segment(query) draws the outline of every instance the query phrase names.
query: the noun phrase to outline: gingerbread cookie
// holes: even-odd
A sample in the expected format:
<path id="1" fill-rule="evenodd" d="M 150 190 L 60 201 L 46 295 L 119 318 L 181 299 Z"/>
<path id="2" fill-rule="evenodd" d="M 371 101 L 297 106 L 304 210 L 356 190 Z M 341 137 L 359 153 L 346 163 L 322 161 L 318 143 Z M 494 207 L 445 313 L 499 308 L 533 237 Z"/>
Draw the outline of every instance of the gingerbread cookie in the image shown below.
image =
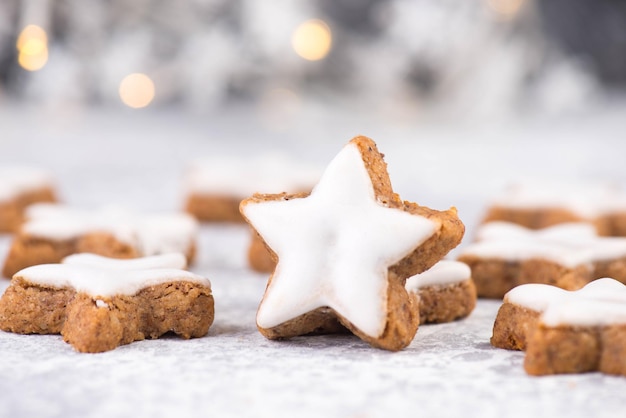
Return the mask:
<path id="1" fill-rule="evenodd" d="M 74 253 L 89 252 L 116 258 L 129 258 L 173 252 L 185 253 L 190 262 L 194 255 L 197 230 L 197 222 L 189 215 L 182 213 L 140 215 L 118 208 L 106 208 L 92 211 L 76 209 L 61 205 L 49 204 L 34 204 L 26 210 L 26 221 L 15 236 L 4 264 L 3 275 L 8 278 L 23 268 L 38 264 L 57 263 L 64 257 Z"/>
<path id="2" fill-rule="evenodd" d="M 310 194 L 292 194 L 256 195 L 241 202 L 241 212 L 249 223 L 261 236 L 276 257 L 278 263 L 269 281 L 257 314 L 257 328 L 269 339 L 279 339 L 314 333 L 334 332 L 345 328 L 373 346 L 390 350 L 401 350 L 412 341 L 419 324 L 419 308 L 416 297 L 410 296 L 405 287 L 406 278 L 427 270 L 459 243 L 465 230 L 454 208 L 441 212 L 403 201 L 392 190 L 385 163 L 374 142 L 367 137 L 356 137 L 334 158 Z"/>
<path id="3" fill-rule="evenodd" d="M 466 317 L 475 309 L 477 295 L 475 286 L 471 277 L 471 270 L 465 263 L 448 260 L 442 260 L 426 271 L 411 277 L 407 279 L 405 287 L 410 294 L 414 294 L 419 298 L 420 314 L 420 323 L 445 323 Z"/>
<path id="4" fill-rule="evenodd" d="M 255 271 L 263 273 L 270 273 L 276 268 L 276 257 L 268 249 L 265 243 L 259 234 L 255 231 L 251 229 L 251 239 L 248 251 L 248 264 Z"/>
<path id="5" fill-rule="evenodd" d="M 282 154 L 273 154 L 248 159 L 220 158 L 199 160 L 192 164 L 185 179 L 186 199 L 186 211 L 202 221 L 215 222 L 243 222 L 239 209 L 239 204 L 243 199 L 251 196 L 255 193 L 278 193 L 285 192 L 289 193 L 310 192 L 322 172 L 316 167 L 300 162 L 296 162 Z"/>
<path id="6" fill-rule="evenodd" d="M 472 276 L 476 284 L 479 297 L 500 298 L 509 290 L 520 284 L 535 283 L 551 284 L 569 290 L 574 290 L 580 288 L 593 279 L 610 276 L 626 283 L 626 237 L 599 237 L 593 225 L 577 223 L 561 224 L 539 230 L 533 230 L 507 222 L 491 222 L 480 226 L 477 235 L 478 242 L 469 245 L 460 253 L 459 260 L 468 264 L 472 270 Z"/>
<path id="7" fill-rule="evenodd" d="M 484 222 L 497 221 L 506 221 L 516 223 L 532 229 L 539 229 L 566 222 L 588 222 L 593 224 L 600 235 L 615 236 L 626 236 L 626 194 L 620 189 L 610 184 L 561 184 L 546 182 L 540 183 L 521 183 L 511 187 L 501 196 L 493 201 L 486 214 Z"/>
<path id="8" fill-rule="evenodd" d="M 174 253 L 128 260 L 113 259 L 91 254 L 78 254 L 68 257 L 60 264 L 46 264 L 29 267 L 15 274 L 9 286 L 0 300 L 0 329 L 21 334 L 62 334 L 65 341 L 81 352 L 99 352 L 111 350 L 118 346 L 147 338 L 156 338 L 170 331 L 185 338 L 206 336 L 214 317 L 214 304 L 209 280 L 184 270 L 186 259 L 182 254 Z"/>
<path id="9" fill-rule="evenodd" d="M 26 207 L 34 203 L 41 202 L 53 202 L 56 200 L 53 183 L 49 174 L 41 170 L 24 167 L 0 167 L 0 232 L 15 232 L 23 222 L 24 212 Z"/>
<path id="10" fill-rule="evenodd" d="M 504 302 L 499 311 L 495 322 L 491 342 L 495 347 L 522 350 L 526 351 L 524 367 L 528 374 L 537 375 L 599 371 L 609 374 L 626 375 L 626 285 L 607 277 L 593 281 L 578 291 L 567 291 L 553 286 L 538 284 L 523 285 L 515 288 L 505 295 Z"/>

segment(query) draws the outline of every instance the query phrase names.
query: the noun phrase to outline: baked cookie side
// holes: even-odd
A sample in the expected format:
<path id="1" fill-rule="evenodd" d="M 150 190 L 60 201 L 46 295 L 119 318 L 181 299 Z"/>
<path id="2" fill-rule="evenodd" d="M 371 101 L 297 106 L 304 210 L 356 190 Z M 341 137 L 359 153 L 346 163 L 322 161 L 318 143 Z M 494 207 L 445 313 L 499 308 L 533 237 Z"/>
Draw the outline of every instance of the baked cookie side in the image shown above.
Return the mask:
<path id="1" fill-rule="evenodd" d="M 15 277 L 0 299 L 0 330 L 22 334 L 56 334 L 61 332 L 65 321 L 66 308 L 75 295 L 75 290 L 68 288 L 58 288 L 33 284 L 19 277 Z"/>
<path id="2" fill-rule="evenodd" d="M 82 293 L 78 294 L 67 307 L 67 318 L 61 332 L 65 341 L 72 345 L 77 351 L 94 353 L 112 350 L 117 347 L 147 338 L 155 339 L 170 331 L 185 339 L 205 336 L 214 318 L 214 303 L 210 288 L 181 280 L 144 288 L 135 295 L 117 295 L 110 297 L 95 297 Z"/>
<path id="3" fill-rule="evenodd" d="M 0 299 L 0 329 L 19 333 L 62 334 L 65 340 L 80 352 L 100 352 L 110 350 L 120 345 L 147 338 L 157 338 L 166 333 L 172 332 L 186 339 L 206 335 L 214 317 L 214 303 L 210 283 L 207 279 L 181 269 L 186 265 L 186 258 L 178 252 L 156 256 L 128 259 L 116 259 L 90 254 L 76 254 L 64 259 L 63 264 L 49 264 L 33 266 L 20 271 L 13 278 L 5 293 Z"/>
<path id="4" fill-rule="evenodd" d="M 567 291 L 553 286 L 534 284 L 520 286 L 508 292 L 495 320 L 491 344 L 497 347 L 511 349 L 521 349 L 526 351 L 524 367 L 528 374 L 537 375 L 598 371 L 610 374 L 626 375 L 623 356 L 626 351 L 626 285 L 607 277 L 593 281 L 578 291 Z"/>
<path id="5" fill-rule="evenodd" d="M 243 201 L 240 207 L 242 214 L 276 256 L 278 263 L 270 278 L 257 315 L 257 325 L 261 333 L 271 338 L 283 338 L 333 328 L 336 321 L 373 346 L 395 351 L 405 347 L 412 341 L 419 324 L 419 302 L 404 289 L 406 278 L 431 266 L 460 241 L 464 229 L 454 209 L 446 212 L 434 211 L 402 200 L 393 192 L 386 170 L 386 165 L 374 142 L 364 136 L 352 140 L 333 161 L 311 194 L 289 195 L 257 195 Z M 353 245 L 366 255 L 373 249 L 375 238 L 384 231 L 396 240 L 392 245 L 384 244 L 382 253 L 389 253 L 378 262 L 375 255 L 366 257 L 368 263 L 376 263 L 375 274 L 363 267 L 362 255 L 349 262 L 359 251 L 350 249 Z M 337 230 L 329 229 L 328 223 L 336 222 L 336 214 L 323 207 L 312 209 L 320 202 L 328 202 L 333 208 L 335 198 L 340 202 L 335 210 L 342 211 L 354 204 L 348 196 L 362 202 L 368 210 L 381 215 L 362 217 L 365 212 L 358 210 L 351 215 L 342 214 L 342 221 L 336 225 Z M 311 250 L 322 262 L 294 263 L 289 254 L 298 254 L 309 261 L 309 253 L 299 251 L 308 245 L 302 243 L 310 239 L 317 240 Z M 328 217 L 329 222 L 322 221 L 317 227 L 308 227 L 299 223 Z M 357 235 L 349 240 L 342 236 L 348 229 Z M 290 293 L 303 300 L 301 304 L 290 300 Z M 310 232 L 301 237 L 293 232 L 297 229 Z M 391 255 L 395 247 L 404 248 L 400 254 Z M 388 263 L 381 275 L 379 263 Z M 351 296 L 347 286 L 356 286 Z M 380 222 L 387 222 L 389 226 L 381 229 Z M 269 228 L 270 224 L 280 231 L 276 232 Z M 289 282 L 299 276 L 299 283 Z M 367 290 L 359 289 L 368 283 Z M 368 297 L 362 300 L 356 294 Z M 356 226 L 362 219 L 364 224 Z"/>
<path id="6" fill-rule="evenodd" d="M 115 258 L 133 258 L 139 256 L 135 247 L 129 243 L 121 241 L 114 236 L 104 232 L 96 232 L 73 238 L 62 240 L 55 240 L 32 235 L 26 232 L 20 232 L 14 237 L 4 263 L 2 273 L 4 277 L 11 277 L 19 271 L 28 267 L 41 264 L 58 263 L 65 257 L 77 253 L 92 253 Z"/>
<path id="7" fill-rule="evenodd" d="M 471 277 L 471 269 L 463 263 L 450 260 L 442 260 L 426 271 L 408 278 L 405 285 L 408 292 L 415 295 L 420 307 L 420 324 L 449 322 L 466 317 L 472 312 L 475 307 L 477 298 L 475 286 Z"/>
<path id="8" fill-rule="evenodd" d="M 56 202 L 57 200 L 54 190 L 50 187 L 44 187 L 33 190 L 29 190 L 21 193 L 9 200 L 0 201 L 0 232 L 14 233 L 18 231 L 25 219 L 24 212 L 28 206 L 35 203 L 48 202 Z"/>

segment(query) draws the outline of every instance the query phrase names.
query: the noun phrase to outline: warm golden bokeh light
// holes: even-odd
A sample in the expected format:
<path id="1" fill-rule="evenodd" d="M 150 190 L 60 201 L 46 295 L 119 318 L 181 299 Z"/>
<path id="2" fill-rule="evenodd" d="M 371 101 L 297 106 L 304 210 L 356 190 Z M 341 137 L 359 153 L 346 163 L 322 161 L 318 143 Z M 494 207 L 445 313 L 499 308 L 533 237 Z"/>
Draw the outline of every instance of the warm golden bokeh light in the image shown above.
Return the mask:
<path id="1" fill-rule="evenodd" d="M 121 82 L 119 88 L 119 94 L 123 103 L 132 108 L 142 108 L 148 106 L 154 98 L 155 94 L 155 87 L 153 82 L 147 75 L 140 73 L 134 73 L 126 76 Z"/>
<path id="2" fill-rule="evenodd" d="M 18 51 L 18 62 L 21 67 L 29 71 L 35 71 L 44 67 L 48 59 L 48 41 L 46 33 L 41 27 L 34 25 L 27 25 L 21 32 L 16 43 L 16 47 Z"/>
<path id="3" fill-rule="evenodd" d="M 18 62 L 21 67 L 28 71 L 35 71 L 39 70 L 44 67 L 47 62 L 48 58 L 48 51 L 46 47 L 45 49 L 36 54 L 29 54 L 21 51 L 18 55 Z"/>
<path id="4" fill-rule="evenodd" d="M 296 53 L 301 57 L 307 60 L 314 61 L 320 60 L 327 56 L 330 51 L 332 44 L 332 35 L 329 26 L 323 21 L 316 19 L 304 21 L 294 32 L 292 38 L 292 45 Z"/>
<path id="5" fill-rule="evenodd" d="M 27 25 L 21 32 L 16 43 L 17 51 L 21 51 L 29 48 L 29 44 L 32 43 L 38 44 L 46 46 L 47 44 L 47 36 L 45 31 L 40 27 L 36 25 Z"/>
<path id="6" fill-rule="evenodd" d="M 497 14 L 498 17 L 503 20 L 509 20 L 514 18 L 521 10 L 525 0 L 486 0 L 488 7 Z"/>

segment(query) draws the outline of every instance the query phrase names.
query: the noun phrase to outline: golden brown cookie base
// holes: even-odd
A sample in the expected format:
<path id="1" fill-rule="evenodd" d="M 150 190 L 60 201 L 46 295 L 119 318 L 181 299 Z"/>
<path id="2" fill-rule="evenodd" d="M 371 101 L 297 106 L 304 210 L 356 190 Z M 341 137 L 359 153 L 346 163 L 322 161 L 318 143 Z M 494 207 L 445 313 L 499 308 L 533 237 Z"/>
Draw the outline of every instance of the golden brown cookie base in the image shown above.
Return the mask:
<path id="1" fill-rule="evenodd" d="M 547 208 L 529 209 L 513 208 L 493 206 L 488 211 L 483 221 L 484 223 L 494 221 L 504 221 L 514 223 L 532 229 L 540 229 L 566 222 L 584 222 L 587 220 L 567 210 L 556 208 L 549 209 Z"/>
<path id="2" fill-rule="evenodd" d="M 609 374 L 626 376 L 626 325 L 602 326 L 570 326 L 548 327 L 543 324 L 539 325 L 529 340 L 524 365 L 526 372 L 532 375 L 543 375 L 565 373 L 577 373 L 597 371 Z"/>
<path id="3" fill-rule="evenodd" d="M 208 195 L 195 193 L 188 196 L 185 208 L 185 211 L 192 215 L 200 221 L 207 222 L 233 222 L 238 223 L 245 222 L 239 211 L 239 206 L 241 199 L 230 196 Z"/>
<path id="4" fill-rule="evenodd" d="M 0 232 L 6 232 L 11 233 L 16 232 L 24 221 L 24 212 L 26 207 L 34 203 L 55 202 L 56 198 L 52 189 L 50 188 L 43 188 L 19 194 L 15 199 L 4 202 L 0 202 Z"/>
<path id="5" fill-rule="evenodd" d="M 54 241 L 29 235 L 25 233 L 20 233 L 15 236 L 4 264 L 2 273 L 4 277 L 9 278 L 22 269 L 34 265 L 52 263 L 59 263 L 63 258 L 72 254 L 87 252 L 114 258 L 134 258 L 140 255 L 132 246 L 119 241 L 109 234 L 103 233 L 93 233 L 75 239 L 63 241 Z"/>
<path id="6" fill-rule="evenodd" d="M 2 272 L 4 277 L 9 278 L 22 269 L 35 265 L 61 262 L 63 258 L 76 253 L 91 253 L 113 258 L 125 259 L 138 257 L 142 255 L 133 246 L 120 241 L 108 233 L 93 233 L 84 235 L 75 239 L 60 241 L 55 241 L 22 233 L 18 233 L 14 238 L 4 264 Z M 197 246 L 193 242 L 185 254 L 189 264 L 194 260 Z"/>
<path id="7" fill-rule="evenodd" d="M 61 332 L 65 320 L 67 304 L 74 298 L 76 292 L 72 289 L 60 289 L 35 285 L 19 278 L 14 278 L 0 299 L 0 329 L 21 334 L 57 334 Z"/>
<path id="8" fill-rule="evenodd" d="M 626 236 L 626 212 L 617 212 L 605 214 L 592 219 L 585 218 L 570 211 L 557 208 L 529 209 L 511 208 L 494 206 L 489 209 L 483 221 L 484 223 L 494 221 L 503 221 L 515 223 L 531 229 L 541 229 L 563 223 L 572 222 L 587 222 L 594 225 L 599 235 L 604 236 Z"/>
<path id="9" fill-rule="evenodd" d="M 606 214 L 599 217 L 595 219 L 594 223 L 598 232 L 598 234 L 606 236 L 617 236 L 626 237 L 626 211 L 624 212 L 618 212 Z"/>
<path id="10" fill-rule="evenodd" d="M 206 335 L 214 317 L 214 303 L 210 288 L 186 281 L 175 281 L 145 288 L 133 296 L 121 295 L 105 298 L 96 298 L 68 289 L 59 289 L 35 285 L 16 277 L 0 300 L 0 329 L 17 333 L 60 334 L 77 350 L 83 352 L 99 352 L 111 350 L 118 346 L 147 338 L 156 338 L 168 332 L 173 332 L 184 338 L 199 337 Z M 102 300 L 103 308 L 96 304 L 96 299 Z"/>
<path id="11" fill-rule="evenodd" d="M 261 273 L 270 273 L 275 269 L 276 265 L 275 257 L 270 251 L 259 234 L 252 230 L 251 239 L 248 251 L 248 258 L 249 266 L 254 270 Z"/>
<path id="12" fill-rule="evenodd" d="M 420 322 L 419 313 L 419 303 L 417 299 L 406 292 L 403 287 L 394 286 L 388 292 L 388 306 L 392 307 L 389 311 L 386 326 L 381 336 L 373 337 L 363 333 L 348 320 L 340 315 L 335 311 L 327 307 L 319 308 L 272 328 L 257 327 L 263 336 L 269 339 L 285 339 L 301 335 L 343 333 L 346 329 L 374 347 L 393 351 L 397 351 L 409 345 L 416 333 Z"/>
<path id="13" fill-rule="evenodd" d="M 510 261 L 477 257 L 472 255 L 462 255 L 457 259 L 468 265 L 471 269 L 473 279 L 476 285 L 478 297 L 487 298 L 501 298 L 510 290 L 519 285 L 533 283 L 550 284 L 568 290 L 577 290 L 593 279 L 592 273 L 585 265 L 574 268 L 565 267 L 548 260 L 538 259 L 532 259 L 520 261 Z"/>
<path id="14" fill-rule="evenodd" d="M 592 278 L 595 280 L 601 278 L 609 277 L 626 284 L 626 257 L 616 259 L 603 261 L 597 261 L 593 263 L 594 270 Z"/>
<path id="15" fill-rule="evenodd" d="M 421 273 L 431 267 L 452 249 L 459 244 L 464 233 L 464 226 L 458 217 L 456 209 L 452 208 L 446 211 L 438 211 L 409 202 L 403 201 L 393 192 L 387 171 L 387 165 L 371 139 L 364 137 L 356 137 L 349 142 L 358 147 L 372 184 L 377 201 L 385 206 L 428 218 L 437 226 L 434 234 L 412 252 L 395 265 L 389 267 L 388 272 L 387 305 L 388 312 L 384 332 L 379 336 L 373 337 L 365 334 L 355 327 L 349 320 L 326 308 L 321 313 L 317 310 L 293 319 L 271 329 L 259 328 L 260 332 L 268 338 L 277 339 L 307 334 L 336 319 L 358 337 L 375 347 L 395 351 L 399 350 L 409 345 L 413 339 L 419 325 L 419 301 L 413 296 L 409 295 L 404 287 L 406 278 Z M 241 211 L 244 215 L 246 204 L 305 198 L 307 193 L 293 194 L 257 194 L 241 203 Z M 268 248 L 273 259 L 277 260 L 275 254 Z M 269 280 L 268 287 L 273 279 L 272 275 Z"/>
<path id="16" fill-rule="evenodd" d="M 477 298 L 475 285 L 471 279 L 462 282 L 444 285 L 438 285 L 426 286 L 419 289 L 417 293 L 419 297 L 420 311 L 420 324 L 449 322 L 466 317 L 472 312 L 475 307 Z"/>
<path id="17" fill-rule="evenodd" d="M 493 332 L 490 342 L 495 347 L 513 350 L 525 350 L 529 336 L 536 327 L 539 319 L 540 313 L 511 303 L 505 302 L 500 308 L 494 323 Z"/>

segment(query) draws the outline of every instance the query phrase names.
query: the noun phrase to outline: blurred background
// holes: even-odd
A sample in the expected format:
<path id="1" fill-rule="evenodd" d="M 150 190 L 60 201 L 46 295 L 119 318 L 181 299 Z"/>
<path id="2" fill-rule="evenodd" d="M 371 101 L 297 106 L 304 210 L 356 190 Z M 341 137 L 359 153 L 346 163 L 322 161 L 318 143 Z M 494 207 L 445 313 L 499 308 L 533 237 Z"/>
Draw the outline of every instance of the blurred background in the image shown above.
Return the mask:
<path id="1" fill-rule="evenodd" d="M 626 4 L 618 0 L 440 0 L 314 0 L 279 0 L 268 2 L 249 0 L 3 0 L 0 5 L 0 80 L 4 96 L 55 105 L 123 104 L 133 107 L 175 105 L 205 113 L 232 101 L 273 101 L 291 104 L 298 100 L 346 100 L 363 102 L 378 107 L 409 107 L 413 113 L 444 111 L 474 117 L 521 111 L 556 112 L 579 108 L 607 89 L 622 87 L 626 81 Z"/>
<path id="2" fill-rule="evenodd" d="M 157 178 L 170 206 L 176 206 L 180 174 L 188 160 L 205 154 L 254 154 L 268 148 L 279 148 L 324 164 L 355 134 L 371 135 L 386 154 L 398 191 L 415 200 L 438 207 L 482 201 L 517 176 L 572 176 L 626 183 L 622 153 L 626 148 L 626 2 L 619 0 L 180 0 L 1 0 L 0 5 L 0 161 L 33 163 L 50 167 L 62 177 L 69 201 L 93 203 L 117 192 L 141 206 L 161 204 L 136 190 L 153 189 Z M 110 183 L 110 173 L 117 173 L 126 181 Z"/>

